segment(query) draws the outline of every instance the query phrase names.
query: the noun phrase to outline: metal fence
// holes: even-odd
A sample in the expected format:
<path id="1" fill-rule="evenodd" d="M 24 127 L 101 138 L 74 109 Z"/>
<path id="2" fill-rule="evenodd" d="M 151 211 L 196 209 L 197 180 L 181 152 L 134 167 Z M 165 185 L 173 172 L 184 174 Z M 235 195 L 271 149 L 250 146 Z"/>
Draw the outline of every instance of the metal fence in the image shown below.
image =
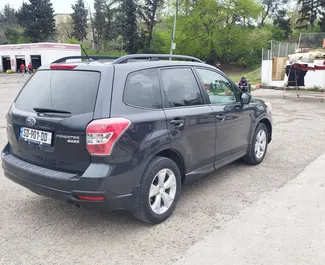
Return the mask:
<path id="1" fill-rule="evenodd" d="M 289 55 L 289 54 L 293 54 L 296 53 L 297 45 L 296 43 L 290 43 L 275 41 L 272 40 L 271 43 L 271 58 L 276 57 L 285 57 Z"/>
<path id="2" fill-rule="evenodd" d="M 263 49 L 262 52 L 262 58 L 263 62 L 265 60 L 271 60 L 271 50 L 267 49 Z"/>
<path id="3" fill-rule="evenodd" d="M 293 43 L 281 42 L 272 40 L 271 43 L 271 49 L 263 49 L 262 52 L 262 60 L 270 60 L 275 57 L 279 58 L 280 57 L 287 57 L 288 55 L 296 53 L 297 45 L 298 47 L 297 43 Z"/>
<path id="4" fill-rule="evenodd" d="M 262 60 L 270 60 L 274 58 L 286 57 L 291 54 L 295 54 L 299 49 L 313 48 L 312 49 L 322 48 L 325 43 L 325 32 L 320 32 L 322 33 L 301 33 L 299 38 L 299 42 L 297 43 L 293 43 L 281 42 L 273 40 L 269 43 L 271 43 L 271 49 L 263 49 L 262 52 Z"/>
<path id="5" fill-rule="evenodd" d="M 301 33 L 299 38 L 298 47 L 299 48 L 322 48 L 325 37 L 325 32 L 320 32 L 322 33 Z"/>

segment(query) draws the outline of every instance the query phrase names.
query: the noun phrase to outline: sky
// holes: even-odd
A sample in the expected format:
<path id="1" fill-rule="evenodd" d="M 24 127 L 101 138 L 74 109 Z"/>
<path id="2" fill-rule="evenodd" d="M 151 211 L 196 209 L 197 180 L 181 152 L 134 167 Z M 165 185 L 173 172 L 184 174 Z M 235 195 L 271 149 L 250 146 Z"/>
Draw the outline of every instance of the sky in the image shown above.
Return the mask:
<path id="1" fill-rule="evenodd" d="M 71 5 L 75 3 L 77 1 L 73 0 L 51 0 L 52 3 L 55 11 L 55 13 L 72 13 Z M 9 3 L 13 8 L 18 9 L 22 4 L 23 0 L 0 0 L 0 9 L 3 9 L 4 6 Z M 93 0 L 85 0 L 86 7 L 88 5 L 89 5 L 93 8 Z"/>

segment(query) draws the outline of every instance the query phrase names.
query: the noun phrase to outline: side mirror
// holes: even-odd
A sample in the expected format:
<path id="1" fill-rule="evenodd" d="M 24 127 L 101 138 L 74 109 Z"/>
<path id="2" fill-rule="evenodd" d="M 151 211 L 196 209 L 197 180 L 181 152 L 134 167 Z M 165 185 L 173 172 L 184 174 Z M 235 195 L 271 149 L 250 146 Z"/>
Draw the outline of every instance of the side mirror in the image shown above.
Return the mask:
<path id="1" fill-rule="evenodd" d="M 251 101 L 251 95 L 247 93 L 243 92 L 245 93 L 242 93 L 241 98 L 242 104 L 249 104 Z"/>

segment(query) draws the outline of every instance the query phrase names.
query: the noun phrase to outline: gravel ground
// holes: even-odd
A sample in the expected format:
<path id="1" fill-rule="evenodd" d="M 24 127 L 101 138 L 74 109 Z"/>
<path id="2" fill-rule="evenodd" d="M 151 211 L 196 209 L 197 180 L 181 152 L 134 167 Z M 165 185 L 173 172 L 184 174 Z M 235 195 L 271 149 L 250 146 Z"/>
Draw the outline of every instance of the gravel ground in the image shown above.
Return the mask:
<path id="1" fill-rule="evenodd" d="M 223 228 L 214 231 L 189 249 L 184 258 L 179 260 L 175 265 L 196 265 L 201 264 L 202 257 L 204 257 L 204 265 L 263 265 L 281 264 L 290 265 L 319 265 L 324 264 L 325 230 L 325 186 L 324 171 L 325 153 L 308 165 L 298 177 L 290 181 L 285 185 L 267 196 L 263 196 L 250 207 L 241 212 L 239 216 L 230 221 Z"/>
<path id="2" fill-rule="evenodd" d="M 0 264 L 81 264 L 172 264 L 181 258 L 190 247 L 237 216 L 240 212 L 249 207 L 262 196 L 266 196 L 278 189 L 295 177 L 312 161 L 325 152 L 324 132 L 325 128 L 325 103 L 319 103 L 321 99 L 304 95 L 298 100 L 293 93 L 288 93 L 288 98 L 284 101 L 281 91 L 267 90 L 257 90 L 254 95 L 272 103 L 274 119 L 274 136 L 264 163 L 256 167 L 248 166 L 236 162 L 201 180 L 185 186 L 179 203 L 173 216 L 164 223 L 156 226 L 147 225 L 136 220 L 129 214 L 124 212 L 100 213 L 78 209 L 71 205 L 38 196 L 6 179 L 0 168 L 0 193 L 2 197 L 0 204 Z M 4 115 L 23 83 L 28 77 L 0 74 L 0 149 L 6 144 Z"/>

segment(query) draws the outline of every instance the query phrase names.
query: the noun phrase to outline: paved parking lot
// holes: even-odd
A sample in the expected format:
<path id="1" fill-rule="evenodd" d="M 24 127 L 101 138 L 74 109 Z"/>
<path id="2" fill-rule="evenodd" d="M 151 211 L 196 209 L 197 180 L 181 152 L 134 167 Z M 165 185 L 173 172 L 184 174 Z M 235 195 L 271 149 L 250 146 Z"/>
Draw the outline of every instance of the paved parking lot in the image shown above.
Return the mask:
<path id="1" fill-rule="evenodd" d="M 0 168 L 0 264 L 130 264 L 172 264 L 181 258 L 190 247 L 212 233 L 220 229 L 259 199 L 272 193 L 294 178 L 311 162 L 325 152 L 325 103 L 320 103 L 320 98 L 304 97 L 297 99 L 293 93 L 286 100 L 282 99 L 282 92 L 270 90 L 254 91 L 254 96 L 271 102 L 273 106 L 274 124 L 274 136 L 264 163 L 256 167 L 247 166 L 238 162 L 226 167 L 214 174 L 184 187 L 181 199 L 173 216 L 163 224 L 152 226 L 144 224 L 136 220 L 129 214 L 121 212 L 109 213 L 96 213 L 76 208 L 71 205 L 55 201 L 36 195 L 6 179 Z M 0 149 L 6 144 L 4 115 L 23 83 L 28 77 L 0 74 Z"/>

